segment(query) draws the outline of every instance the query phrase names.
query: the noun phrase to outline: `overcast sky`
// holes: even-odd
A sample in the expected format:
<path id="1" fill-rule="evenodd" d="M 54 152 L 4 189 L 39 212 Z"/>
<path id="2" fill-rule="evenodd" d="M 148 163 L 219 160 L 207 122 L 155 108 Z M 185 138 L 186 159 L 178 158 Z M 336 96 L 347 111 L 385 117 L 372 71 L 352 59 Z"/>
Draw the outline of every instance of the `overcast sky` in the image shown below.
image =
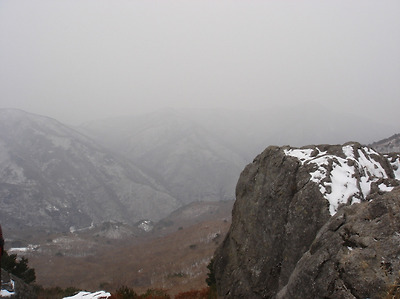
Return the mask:
<path id="1" fill-rule="evenodd" d="M 348 112 L 379 118 L 383 122 L 399 123 L 400 99 L 400 1 L 370 0 L 261 1 L 187 0 L 180 1 L 126 0 L 34 0 L 0 0 L 0 108 L 12 107 L 53 117 L 68 123 L 76 124 L 84 120 L 154 110 L 162 107 L 195 108 L 267 109 L 274 105 L 294 105 L 312 101 L 321 103 L 329 108 L 338 107 Z"/>

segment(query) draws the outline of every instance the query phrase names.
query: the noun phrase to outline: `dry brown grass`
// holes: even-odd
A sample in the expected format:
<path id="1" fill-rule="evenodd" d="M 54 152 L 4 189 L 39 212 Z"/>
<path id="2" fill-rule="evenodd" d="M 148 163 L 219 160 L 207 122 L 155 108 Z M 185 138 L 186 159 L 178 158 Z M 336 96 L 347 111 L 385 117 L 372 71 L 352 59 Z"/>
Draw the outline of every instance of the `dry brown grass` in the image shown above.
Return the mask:
<path id="1" fill-rule="evenodd" d="M 29 256 L 30 266 L 36 269 L 37 283 L 46 287 L 59 286 L 63 288 L 71 286 L 81 289 L 90 290 L 106 289 L 111 292 L 122 286 L 129 286 L 140 294 L 150 288 L 166 289 L 172 295 L 193 289 L 201 289 L 206 286 L 205 282 L 207 271 L 207 266 L 217 246 L 223 239 L 231 223 L 224 217 L 213 217 L 218 219 L 205 221 L 176 231 L 165 236 L 136 238 L 130 240 L 126 239 L 122 242 L 117 241 L 113 244 L 98 244 L 93 255 L 78 257 L 55 255 L 51 252 Z"/>

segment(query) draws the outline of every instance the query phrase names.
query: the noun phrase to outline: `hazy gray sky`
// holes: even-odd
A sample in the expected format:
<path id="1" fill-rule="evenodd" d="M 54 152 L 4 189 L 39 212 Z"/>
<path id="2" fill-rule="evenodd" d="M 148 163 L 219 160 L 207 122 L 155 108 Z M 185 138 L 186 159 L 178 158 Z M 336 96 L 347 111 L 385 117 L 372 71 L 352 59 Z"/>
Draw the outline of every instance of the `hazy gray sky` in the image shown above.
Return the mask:
<path id="1" fill-rule="evenodd" d="M 185 0 L 181 1 L 125 0 L 34 0 L 0 0 L 0 108 L 12 107 L 50 116 L 69 123 L 77 123 L 83 120 L 152 110 L 162 107 L 193 107 L 206 108 L 229 107 L 235 109 L 264 109 L 277 104 L 289 105 L 310 101 L 320 102 L 328 107 L 338 106 L 348 112 L 380 117 L 383 122 L 397 122 L 400 109 L 400 0 L 367 0 L 263 1 Z"/>

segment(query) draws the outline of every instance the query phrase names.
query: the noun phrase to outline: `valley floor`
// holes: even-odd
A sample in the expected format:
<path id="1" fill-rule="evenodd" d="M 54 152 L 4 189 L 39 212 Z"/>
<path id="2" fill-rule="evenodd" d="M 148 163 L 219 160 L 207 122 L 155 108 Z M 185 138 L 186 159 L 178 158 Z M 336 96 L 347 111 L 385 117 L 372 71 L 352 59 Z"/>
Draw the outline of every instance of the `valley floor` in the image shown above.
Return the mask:
<path id="1" fill-rule="evenodd" d="M 164 232 L 160 231 L 141 236 L 114 240 L 84 235 L 69 234 L 48 240 L 48 245 L 41 246 L 40 250 L 35 250 L 24 254 L 28 257 L 30 266 L 36 270 L 36 283 L 44 287 L 72 287 L 89 291 L 101 290 L 113 291 L 123 286 L 128 286 L 140 294 L 150 288 L 157 288 L 167 290 L 170 295 L 193 289 L 201 289 L 206 287 L 207 267 L 218 245 L 222 242 L 231 222 L 230 214 L 232 202 L 228 202 L 223 213 L 217 213 L 211 212 L 208 219 L 192 224 L 188 221 L 185 226 L 170 226 Z"/>

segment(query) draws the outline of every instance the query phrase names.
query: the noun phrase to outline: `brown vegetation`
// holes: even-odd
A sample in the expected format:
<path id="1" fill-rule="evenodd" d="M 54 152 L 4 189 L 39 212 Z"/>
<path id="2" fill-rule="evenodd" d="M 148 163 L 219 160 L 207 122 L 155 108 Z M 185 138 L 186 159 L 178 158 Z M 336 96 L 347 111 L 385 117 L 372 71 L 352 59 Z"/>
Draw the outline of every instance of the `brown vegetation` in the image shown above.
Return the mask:
<path id="1" fill-rule="evenodd" d="M 115 292 L 109 299 L 172 299 L 172 298 L 167 291 L 160 289 L 148 289 L 144 294 L 138 295 L 134 290 L 127 287 L 122 287 Z M 173 298 L 176 299 L 217 299 L 216 289 L 208 287 L 198 290 L 192 290 L 176 294 Z"/>
<path id="2" fill-rule="evenodd" d="M 208 220 L 189 226 L 178 226 L 175 231 L 166 235 L 152 236 L 111 241 L 103 243 L 101 239 L 95 244 L 99 245 L 91 252 L 86 251 L 82 256 L 70 256 L 68 251 L 63 250 L 38 252 L 29 256 L 30 266 L 36 269 L 38 283 L 46 288 L 55 287 L 67 288 L 71 286 L 84 290 L 106 290 L 112 293 L 123 286 L 127 286 L 139 293 L 144 293 L 149 289 L 162 289 L 172 296 L 185 292 L 192 297 L 186 298 L 207 298 L 203 289 L 206 285 L 205 281 L 208 271 L 207 267 L 217 246 L 221 243 L 230 225 L 230 220 L 229 215 L 214 215 L 213 220 Z M 202 291 L 187 291 L 192 289 Z M 74 248 L 74 253 L 78 249 Z"/>

